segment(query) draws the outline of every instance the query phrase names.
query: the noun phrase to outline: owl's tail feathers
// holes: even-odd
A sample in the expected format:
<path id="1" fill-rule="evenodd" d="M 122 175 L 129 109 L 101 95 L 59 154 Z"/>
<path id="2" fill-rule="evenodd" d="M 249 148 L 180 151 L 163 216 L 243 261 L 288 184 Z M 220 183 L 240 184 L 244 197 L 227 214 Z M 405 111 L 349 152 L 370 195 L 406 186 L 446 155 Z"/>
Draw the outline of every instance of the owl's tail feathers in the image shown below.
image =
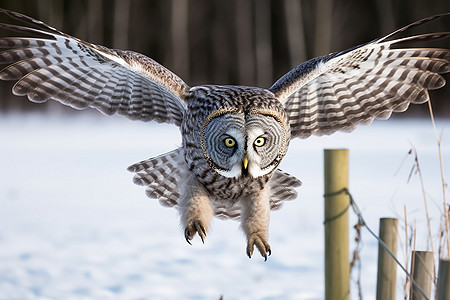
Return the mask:
<path id="1" fill-rule="evenodd" d="M 287 173 L 279 169 L 277 169 L 273 175 L 270 182 L 272 194 L 270 204 L 271 210 L 276 210 L 282 207 L 282 201 L 293 200 L 297 197 L 297 193 L 295 187 L 301 186 L 301 181 L 294 176 Z"/>
<path id="2" fill-rule="evenodd" d="M 183 151 L 181 147 L 177 149 L 162 155 L 139 162 L 128 167 L 128 171 L 136 173 L 133 179 L 133 182 L 138 185 L 146 186 L 146 195 L 150 198 L 158 199 L 162 206 L 172 207 L 177 205 L 180 196 L 179 191 L 179 186 L 182 180 L 182 174 L 185 167 L 185 163 L 183 157 Z"/>

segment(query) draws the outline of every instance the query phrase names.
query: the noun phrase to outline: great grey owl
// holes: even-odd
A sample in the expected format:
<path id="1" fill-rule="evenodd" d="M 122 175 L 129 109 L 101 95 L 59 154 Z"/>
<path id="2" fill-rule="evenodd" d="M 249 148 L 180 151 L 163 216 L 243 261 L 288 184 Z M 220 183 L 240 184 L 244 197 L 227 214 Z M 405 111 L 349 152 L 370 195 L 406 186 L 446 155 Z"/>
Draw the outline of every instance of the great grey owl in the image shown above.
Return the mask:
<path id="1" fill-rule="evenodd" d="M 278 165 L 285 155 L 291 139 L 353 130 L 358 124 L 370 124 L 374 118 L 387 119 L 394 112 L 406 111 L 410 103 L 423 103 L 430 99 L 427 90 L 441 88 L 446 82 L 440 74 L 450 71 L 450 50 L 434 48 L 401 48 L 402 44 L 443 38 L 449 36 L 449 32 L 424 34 L 395 39 L 391 38 L 406 30 L 445 15 L 432 16 L 409 25 L 374 41 L 337 53 L 311 59 L 294 68 L 267 89 L 253 87 L 209 85 L 190 87 L 169 70 L 146 56 L 131 51 L 115 50 L 89 43 L 61 32 L 39 21 L 18 13 L 2 9 L 1 13 L 19 21 L 25 25 L 0 24 L 0 28 L 30 35 L 35 37 L 4 37 L 0 39 L 0 62 L 7 65 L 0 72 L 1 80 L 16 80 L 13 90 L 14 95 L 27 96 L 32 102 L 44 102 L 51 98 L 77 109 L 91 107 L 109 115 L 117 113 L 135 120 L 173 123 L 181 129 L 182 146 L 174 151 L 131 165 L 128 170 L 135 172 L 134 183 L 146 186 L 146 192 L 149 197 L 158 199 L 165 206 L 175 207 L 179 210 L 185 238 L 189 244 L 197 233 L 204 242 L 212 217 L 239 219 L 247 238 L 246 253 L 251 258 L 255 246 L 266 260 L 271 253 L 268 240 L 269 210 L 281 207 L 282 201 L 294 199 L 297 195 L 294 188 L 301 184 L 298 179 L 278 169 Z"/>

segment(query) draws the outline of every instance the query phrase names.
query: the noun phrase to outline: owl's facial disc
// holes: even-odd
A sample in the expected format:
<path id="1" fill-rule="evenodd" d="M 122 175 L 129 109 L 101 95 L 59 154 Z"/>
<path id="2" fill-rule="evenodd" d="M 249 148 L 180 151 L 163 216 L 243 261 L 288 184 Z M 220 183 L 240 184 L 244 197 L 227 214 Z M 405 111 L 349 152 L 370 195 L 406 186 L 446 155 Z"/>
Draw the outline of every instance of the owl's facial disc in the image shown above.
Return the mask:
<path id="1" fill-rule="evenodd" d="M 224 111 L 218 110 L 210 115 L 204 122 L 202 130 L 202 147 L 204 156 L 210 165 L 212 169 L 223 176 L 230 178 L 244 176 L 259 177 L 270 173 L 276 168 L 286 152 L 289 140 L 289 130 L 275 113 L 265 111 L 246 114 L 240 113 L 233 111 Z"/>
<path id="2" fill-rule="evenodd" d="M 242 172 L 242 162 L 245 151 L 245 136 L 244 131 L 245 123 L 244 114 L 240 113 L 224 111 L 222 114 L 220 110 L 211 114 L 204 122 L 202 132 L 202 147 L 204 156 L 213 170 L 225 177 L 231 178 L 240 176 Z"/>
<path id="3" fill-rule="evenodd" d="M 246 124 L 247 132 L 247 149 L 246 153 L 249 161 L 248 166 L 248 171 L 251 176 L 256 178 L 268 174 L 276 169 L 287 149 L 287 138 L 286 130 L 281 122 L 277 119 L 270 115 L 256 114 L 250 114 L 247 118 Z"/>

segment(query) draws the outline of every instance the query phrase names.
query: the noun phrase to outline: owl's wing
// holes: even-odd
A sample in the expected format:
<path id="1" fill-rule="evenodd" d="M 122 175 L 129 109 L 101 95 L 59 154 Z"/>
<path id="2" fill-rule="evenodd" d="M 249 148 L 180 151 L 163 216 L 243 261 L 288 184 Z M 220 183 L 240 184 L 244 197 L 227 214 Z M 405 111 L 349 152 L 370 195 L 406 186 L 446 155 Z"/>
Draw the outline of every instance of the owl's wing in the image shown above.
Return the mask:
<path id="1" fill-rule="evenodd" d="M 282 207 L 282 201 L 293 200 L 297 197 L 297 193 L 295 188 L 301 186 L 301 181 L 294 176 L 289 174 L 285 172 L 278 168 L 274 173 L 270 181 L 271 191 L 272 197 L 271 195 L 270 206 L 271 210 L 276 210 Z"/>
<path id="2" fill-rule="evenodd" d="M 306 138 L 312 135 L 325 135 L 340 131 L 352 131 L 358 124 L 370 124 L 374 118 L 387 119 L 392 113 L 405 111 L 411 103 L 425 103 L 429 98 L 428 90 L 437 89 L 445 85 L 445 80 L 440 74 L 450 72 L 450 50 L 431 48 L 398 48 L 401 44 L 440 39 L 450 36 L 450 32 L 444 32 L 418 35 L 387 41 L 391 36 L 438 18 L 450 13 L 426 18 L 404 27 L 387 36 L 366 44 L 349 49 L 345 51 L 311 59 L 293 69 L 282 77 L 269 89 L 284 105 L 289 118 L 292 137 Z"/>
<path id="3" fill-rule="evenodd" d="M 139 162 L 128 167 L 128 171 L 136 173 L 133 179 L 134 183 L 139 185 L 146 186 L 146 195 L 150 198 L 158 199 L 161 205 L 169 207 L 177 206 L 178 201 L 180 196 L 179 189 L 183 181 L 183 171 L 185 168 L 185 164 L 182 147 L 178 149 L 156 157 L 143 161 Z"/>
<path id="4" fill-rule="evenodd" d="M 94 108 L 108 115 L 116 113 L 126 116 L 131 119 L 173 123 L 179 126 L 186 106 L 184 95 L 189 88 L 181 79 L 164 67 L 148 57 L 133 51 L 115 50 L 86 42 L 61 32 L 56 29 L 30 17 L 0 8 L 0 13 L 19 21 L 29 27 L 1 23 L 0 28 L 33 36 L 35 38 L 21 37 L 0 37 L 0 63 L 8 65 L 0 71 L 0 80 L 18 80 L 13 89 L 13 94 L 21 96 L 27 95 L 32 102 L 43 102 L 52 99 L 77 109 Z"/>

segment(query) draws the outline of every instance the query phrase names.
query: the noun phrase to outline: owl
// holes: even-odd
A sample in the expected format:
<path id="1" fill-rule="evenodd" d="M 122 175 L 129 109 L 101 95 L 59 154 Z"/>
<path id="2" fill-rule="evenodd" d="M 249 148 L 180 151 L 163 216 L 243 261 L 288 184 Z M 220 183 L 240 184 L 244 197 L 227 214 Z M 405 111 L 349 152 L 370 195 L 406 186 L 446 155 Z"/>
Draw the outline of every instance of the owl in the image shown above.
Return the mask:
<path id="1" fill-rule="evenodd" d="M 189 244 L 197 234 L 204 243 L 212 218 L 239 219 L 247 240 L 246 253 L 251 258 L 255 247 L 266 260 L 271 253 L 268 237 L 270 211 L 279 208 L 283 201 L 297 198 L 296 188 L 301 184 L 299 180 L 277 168 L 287 152 L 291 138 L 304 139 L 312 135 L 328 135 L 338 131 L 352 131 L 358 124 L 370 124 L 375 118 L 386 119 L 394 112 L 404 112 L 411 103 L 418 104 L 429 100 L 428 90 L 442 88 L 446 82 L 440 74 L 450 72 L 450 50 L 434 48 L 406 48 L 401 45 L 449 37 L 449 32 L 424 34 L 400 38 L 393 38 L 404 31 L 449 14 L 442 14 L 420 20 L 374 41 L 343 51 L 308 60 L 291 70 L 267 89 L 258 87 L 206 85 L 191 87 L 173 73 L 153 60 L 136 52 L 112 49 L 86 42 L 66 34 L 39 21 L 18 13 L 2 9 L 0 13 L 18 21 L 23 25 L 0 24 L 3 29 L 29 35 L 33 37 L 0 37 L 0 62 L 5 66 L 0 72 L 0 79 L 17 81 L 13 88 L 13 93 L 39 103 L 52 99 L 77 109 L 94 108 L 107 115 L 120 114 L 134 120 L 172 123 L 180 128 L 183 144 L 173 151 L 132 165 L 127 169 L 135 173 L 133 182 L 146 187 L 146 196 L 158 199 L 162 205 L 178 208 L 185 239 Z"/>

